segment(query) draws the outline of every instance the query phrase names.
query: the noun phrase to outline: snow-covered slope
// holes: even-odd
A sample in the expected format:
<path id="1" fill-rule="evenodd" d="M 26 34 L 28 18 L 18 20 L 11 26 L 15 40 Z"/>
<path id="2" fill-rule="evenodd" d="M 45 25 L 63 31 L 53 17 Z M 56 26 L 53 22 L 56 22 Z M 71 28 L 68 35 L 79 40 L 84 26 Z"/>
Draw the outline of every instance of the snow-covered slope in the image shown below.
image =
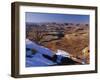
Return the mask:
<path id="1" fill-rule="evenodd" d="M 26 67 L 39 66 L 43 66 L 54 65 L 57 63 L 53 63 L 55 62 L 48 60 L 50 59 L 46 59 L 44 56 L 43 58 L 43 54 L 47 55 L 51 57 L 53 56 L 53 52 L 47 48 L 44 47 L 37 44 L 33 42 L 28 39 L 26 39 Z M 33 49 L 35 52 L 36 53 L 33 53 Z"/>
<path id="2" fill-rule="evenodd" d="M 44 47 L 40 45 L 35 43 L 36 42 L 33 42 L 28 39 L 26 39 L 26 67 L 33 67 L 38 66 L 36 67 L 43 66 L 58 65 L 71 65 L 76 63 L 78 63 L 74 61 L 70 58 L 70 54 L 69 53 L 62 50 L 59 50 L 58 48 L 57 53 L 53 54 L 55 53 L 49 49 Z"/>

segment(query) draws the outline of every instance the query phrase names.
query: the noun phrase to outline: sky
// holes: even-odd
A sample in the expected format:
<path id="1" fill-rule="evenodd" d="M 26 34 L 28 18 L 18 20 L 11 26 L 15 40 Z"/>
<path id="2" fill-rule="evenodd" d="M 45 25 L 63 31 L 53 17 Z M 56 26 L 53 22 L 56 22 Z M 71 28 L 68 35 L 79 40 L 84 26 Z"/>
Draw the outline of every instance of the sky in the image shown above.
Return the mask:
<path id="1" fill-rule="evenodd" d="M 37 23 L 42 23 L 51 22 L 64 23 L 78 23 L 85 24 L 89 24 L 89 15 L 81 15 L 67 14 L 62 14 L 48 13 L 38 13 L 30 12 L 26 12 L 25 15 L 26 22 Z"/>

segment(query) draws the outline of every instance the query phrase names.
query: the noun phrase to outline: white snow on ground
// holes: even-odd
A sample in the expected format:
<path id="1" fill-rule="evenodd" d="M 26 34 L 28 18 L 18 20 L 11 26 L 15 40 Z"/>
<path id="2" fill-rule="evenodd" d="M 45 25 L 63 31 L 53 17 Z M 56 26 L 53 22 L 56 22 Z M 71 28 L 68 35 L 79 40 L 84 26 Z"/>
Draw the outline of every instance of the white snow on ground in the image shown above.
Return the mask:
<path id="1" fill-rule="evenodd" d="M 70 57 L 70 54 L 67 52 L 66 52 L 63 50 L 58 49 L 56 55 L 60 55 L 66 57 Z"/>

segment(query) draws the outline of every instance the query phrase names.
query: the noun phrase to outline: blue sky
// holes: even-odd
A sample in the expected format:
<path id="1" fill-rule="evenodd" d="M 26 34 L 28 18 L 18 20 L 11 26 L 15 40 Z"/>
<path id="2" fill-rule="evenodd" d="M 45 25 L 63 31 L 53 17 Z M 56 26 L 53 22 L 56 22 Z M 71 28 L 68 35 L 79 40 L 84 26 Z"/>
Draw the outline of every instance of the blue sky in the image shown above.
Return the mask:
<path id="1" fill-rule="evenodd" d="M 39 23 L 53 22 L 62 23 L 66 23 L 64 22 L 71 23 L 78 23 L 85 24 L 89 24 L 89 15 L 81 15 L 67 14 L 58 14 L 44 13 L 38 13 L 30 12 L 26 12 L 25 16 L 26 20 L 26 22 Z"/>

